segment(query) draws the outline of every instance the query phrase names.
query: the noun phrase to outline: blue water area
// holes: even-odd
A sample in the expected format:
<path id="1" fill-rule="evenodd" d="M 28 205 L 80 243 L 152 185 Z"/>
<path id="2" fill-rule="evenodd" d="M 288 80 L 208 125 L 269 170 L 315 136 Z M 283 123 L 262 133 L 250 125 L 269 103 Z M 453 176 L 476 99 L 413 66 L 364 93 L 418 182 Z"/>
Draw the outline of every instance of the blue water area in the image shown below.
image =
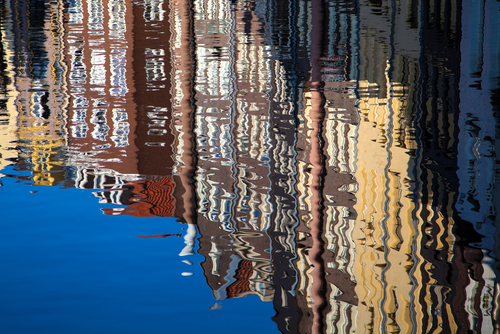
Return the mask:
<path id="1" fill-rule="evenodd" d="M 241 299 L 225 300 L 217 303 L 205 281 L 199 262 L 204 259 L 199 255 L 181 257 L 177 254 L 185 247 L 183 238 L 175 236 L 167 238 L 138 238 L 137 235 L 174 234 L 185 234 L 185 226 L 172 218 L 141 218 L 126 216 L 105 216 L 101 211 L 105 206 L 98 203 L 91 190 L 71 189 L 28 185 L 12 178 L 3 178 L 0 193 L 3 214 L 0 226 L 0 257 L 2 261 L 0 279 L 0 333 L 199 333 L 203 332 L 226 333 L 274 333 L 276 326 L 271 320 L 274 313 L 271 303 L 263 304 L 256 295 Z M 185 264 L 182 260 L 189 260 L 193 265 Z M 191 272 L 193 276 L 182 276 Z"/>

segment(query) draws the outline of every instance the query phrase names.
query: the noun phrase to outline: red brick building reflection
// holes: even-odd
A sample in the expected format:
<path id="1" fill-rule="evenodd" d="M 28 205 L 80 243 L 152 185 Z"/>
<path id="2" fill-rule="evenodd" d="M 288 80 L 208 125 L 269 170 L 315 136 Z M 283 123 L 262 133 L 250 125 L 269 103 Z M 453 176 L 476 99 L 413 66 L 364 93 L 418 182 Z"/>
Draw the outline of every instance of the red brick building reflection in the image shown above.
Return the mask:
<path id="1" fill-rule="evenodd" d="M 116 204 L 126 207 L 108 208 L 103 210 L 105 214 L 124 214 L 143 217 L 154 216 L 188 216 L 182 204 L 176 213 L 176 203 L 182 203 L 190 186 L 189 176 L 185 173 L 186 167 L 177 151 L 189 153 L 189 139 L 177 133 L 179 124 L 186 123 L 185 119 L 180 121 L 173 116 L 175 107 L 172 103 L 175 90 L 172 86 L 172 64 L 176 64 L 171 54 L 172 31 L 169 20 L 170 5 L 162 0 L 149 0 L 133 3 L 122 0 L 75 0 L 70 2 L 64 29 L 68 32 L 66 52 L 66 60 L 68 64 L 68 88 L 71 98 L 68 110 L 67 124 L 69 135 L 68 145 L 71 153 L 70 163 L 75 169 L 77 187 L 103 189 L 97 194 L 103 203 Z M 190 110 L 182 110 L 189 116 Z"/>
<path id="2" fill-rule="evenodd" d="M 102 209 L 103 213 L 108 215 L 125 214 L 137 217 L 170 217 L 174 216 L 175 210 L 175 199 L 173 195 L 175 188 L 175 183 L 172 177 L 161 177 L 153 179 L 128 182 L 127 187 L 132 196 L 128 201 L 123 200 L 119 203 L 126 206 L 126 210 L 117 210 L 113 208 L 106 208 Z"/>

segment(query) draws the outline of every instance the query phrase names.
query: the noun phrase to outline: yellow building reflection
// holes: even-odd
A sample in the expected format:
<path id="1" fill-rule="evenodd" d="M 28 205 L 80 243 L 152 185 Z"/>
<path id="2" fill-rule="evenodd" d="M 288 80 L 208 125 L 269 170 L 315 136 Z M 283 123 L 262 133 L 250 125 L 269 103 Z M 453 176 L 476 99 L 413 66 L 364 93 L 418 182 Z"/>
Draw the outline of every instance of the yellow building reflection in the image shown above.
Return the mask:
<path id="1" fill-rule="evenodd" d="M 411 317 L 411 297 L 414 286 L 410 272 L 415 263 L 414 256 L 419 251 L 415 249 L 416 230 L 412 216 L 415 206 L 411 198 L 413 194 L 413 176 L 410 172 L 415 159 L 410 154 L 410 148 L 415 146 L 414 141 L 403 134 L 410 130 L 404 127 L 405 122 L 406 100 L 405 88 L 399 83 L 390 82 L 387 77 L 385 83 L 387 95 L 377 97 L 380 87 L 378 82 L 358 81 L 359 91 L 367 94 L 361 96 L 358 106 L 360 114 L 357 142 L 357 163 L 355 177 L 358 184 L 355 209 L 357 213 L 356 226 L 353 235 L 356 245 L 356 263 L 355 268 L 356 290 L 359 300 L 358 326 L 361 331 L 368 330 L 375 332 L 384 329 L 391 332 L 400 330 L 405 332 L 413 328 Z"/>
<path id="2" fill-rule="evenodd" d="M 7 60 L 4 64 L 3 70 L 0 74 L 0 171 L 7 166 L 11 165 L 18 155 L 17 151 L 11 149 L 17 140 L 17 111 L 14 104 L 18 94 L 13 83 L 14 70 L 12 58 L 15 57 L 13 44 L 14 40 L 12 32 L 12 22 L 8 20 L 4 22 L 0 22 L 0 57 L 3 57 Z M 0 173 L 0 178 L 4 176 Z"/>
<path id="3" fill-rule="evenodd" d="M 68 103 L 66 79 L 66 67 L 61 50 L 64 44 L 63 37 L 63 4 L 53 2 L 49 4 L 42 19 L 33 19 L 37 15 L 41 15 L 38 11 L 27 8 L 20 4 L 11 8 L 14 21 L 12 38 L 22 44 L 22 52 L 13 53 L 9 61 L 13 67 L 12 88 L 17 94 L 10 95 L 9 110 L 14 116 L 17 112 L 17 127 L 16 132 L 19 150 L 19 157 L 29 165 L 33 173 L 33 181 L 35 185 L 52 185 L 65 179 L 65 175 L 61 173 L 65 159 L 63 152 L 67 144 L 65 127 L 66 123 L 65 111 Z"/>
<path id="4" fill-rule="evenodd" d="M 460 299 L 450 300 L 446 297 L 451 290 L 434 277 L 440 275 L 445 265 L 462 266 L 454 248 L 453 221 L 451 204 L 442 208 L 441 203 L 452 203 L 453 193 L 447 193 L 448 199 L 433 200 L 434 179 L 440 176 L 430 172 L 422 183 L 415 165 L 420 164 L 415 135 L 416 130 L 412 125 L 410 112 L 417 78 L 417 63 L 396 55 L 391 61 L 383 47 L 379 47 L 367 38 L 362 40 L 369 51 L 361 62 L 361 68 L 371 80 L 359 80 L 358 85 L 358 107 L 360 118 L 357 140 L 357 159 L 355 177 L 357 182 L 356 203 L 355 208 L 357 215 L 353 236 L 356 243 L 356 262 L 354 271 L 356 279 L 356 293 L 359 299 L 358 320 L 358 332 L 438 332 L 445 328 L 451 332 L 458 331 L 456 308 Z M 407 84 L 389 79 L 395 68 L 408 75 Z M 434 261 L 428 256 L 429 252 L 447 255 L 442 260 Z M 375 63 L 374 59 L 387 59 L 386 63 Z M 464 288 L 464 284 L 457 280 L 456 285 Z"/>

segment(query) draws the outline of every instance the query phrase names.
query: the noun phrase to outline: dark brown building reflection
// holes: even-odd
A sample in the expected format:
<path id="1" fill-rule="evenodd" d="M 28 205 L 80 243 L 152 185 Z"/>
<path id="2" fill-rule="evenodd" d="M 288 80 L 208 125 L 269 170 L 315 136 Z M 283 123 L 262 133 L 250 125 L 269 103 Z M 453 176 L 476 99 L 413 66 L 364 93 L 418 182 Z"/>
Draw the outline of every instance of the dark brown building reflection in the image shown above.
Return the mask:
<path id="1" fill-rule="evenodd" d="M 282 332 L 301 333 L 330 330 L 327 319 L 332 320 L 340 307 L 343 313 L 334 322 L 354 320 L 357 303 L 354 278 L 352 271 L 354 244 L 346 239 L 338 239 L 339 231 L 352 229 L 354 221 L 354 135 L 357 122 L 355 88 L 351 73 L 350 34 L 346 26 L 339 38 L 318 41 L 329 47 L 317 50 L 317 59 L 313 60 L 323 86 L 320 90 L 309 75 L 312 43 L 308 32 L 299 30 L 296 35 L 275 40 L 266 38 L 265 29 L 272 30 L 290 19 L 281 14 L 303 11 L 303 15 L 295 18 L 297 26 L 305 26 L 318 19 L 306 5 L 283 2 L 266 4 L 271 8 L 288 8 L 283 11 L 271 11 L 271 17 L 259 16 L 259 7 L 246 12 L 242 4 L 234 4 L 232 12 L 218 11 L 221 2 L 195 1 L 195 8 L 215 8 L 213 13 L 198 13 L 194 26 L 197 56 L 195 130 L 198 160 L 195 178 L 198 198 L 198 227 L 201 235 L 199 252 L 207 259 L 202 264 L 208 283 L 217 299 L 241 297 L 251 294 L 257 295 L 264 301 L 272 301 L 277 313 L 274 319 Z M 225 27 L 220 31 L 212 31 L 213 26 Z M 311 233 L 316 223 L 317 232 Z"/>

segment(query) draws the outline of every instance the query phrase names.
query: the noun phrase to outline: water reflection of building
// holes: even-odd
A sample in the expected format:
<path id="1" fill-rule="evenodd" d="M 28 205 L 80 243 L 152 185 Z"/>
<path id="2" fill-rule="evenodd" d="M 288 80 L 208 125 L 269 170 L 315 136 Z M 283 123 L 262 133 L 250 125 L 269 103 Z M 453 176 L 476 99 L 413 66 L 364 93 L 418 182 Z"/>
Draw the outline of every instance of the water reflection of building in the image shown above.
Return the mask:
<path id="1" fill-rule="evenodd" d="M 457 331 L 478 330 L 483 324 L 491 323 L 493 319 L 485 313 L 477 317 L 476 310 L 472 310 L 467 306 L 472 286 L 484 285 L 484 279 L 480 269 L 483 253 L 479 244 L 484 237 L 476 224 L 457 213 L 459 186 L 464 180 L 459 178 L 458 167 L 465 168 L 458 160 L 458 154 L 462 145 L 460 138 L 459 115 L 469 112 L 460 106 L 460 67 L 461 57 L 460 52 L 463 8 L 453 5 L 447 6 L 443 3 L 441 7 L 426 5 L 422 10 L 426 14 L 423 18 L 426 26 L 422 36 L 423 46 L 422 59 L 427 66 L 422 69 L 421 85 L 430 87 L 423 91 L 422 100 L 429 102 L 422 105 L 420 119 L 416 122 L 420 137 L 421 150 L 417 156 L 423 162 L 417 185 L 421 187 L 422 200 L 427 206 L 421 205 L 419 221 L 422 227 L 421 252 L 422 260 L 433 266 L 422 272 L 428 286 L 433 285 L 431 289 L 419 291 L 419 297 L 431 301 L 436 299 L 446 301 L 441 305 L 432 305 L 427 326 L 437 326 L 441 322 L 452 330 L 456 325 Z M 449 316 L 445 317 L 437 312 L 448 309 Z M 443 243 L 444 238 L 448 239 L 448 243 Z"/>
<path id="2" fill-rule="evenodd" d="M 66 27 L 67 33 L 67 61 L 69 65 L 68 87 L 71 98 L 68 108 L 68 122 L 69 134 L 68 145 L 71 152 L 71 164 L 89 169 L 109 169 L 121 174 L 138 174 L 137 161 L 137 147 L 135 142 L 136 118 L 137 105 L 133 98 L 135 87 L 133 67 L 133 57 L 134 43 L 133 36 L 134 18 L 132 4 L 125 1 L 115 0 L 104 1 L 100 0 L 75 0 L 69 4 Z"/>
<path id="3" fill-rule="evenodd" d="M 197 45 L 195 52 L 197 62 L 195 98 L 197 102 L 194 117 L 198 161 L 196 165 L 196 191 L 198 200 L 197 221 L 200 232 L 200 252 L 207 258 L 202 265 L 209 285 L 218 299 L 240 297 L 253 293 L 259 295 L 261 299 L 269 301 L 274 292 L 271 285 L 272 273 L 270 240 L 266 232 L 271 224 L 270 182 L 268 178 L 270 153 L 269 97 L 266 92 L 270 89 L 270 78 L 272 71 L 266 63 L 267 50 L 258 31 L 261 27 L 254 16 L 243 20 L 243 11 L 234 11 L 235 7 L 230 2 L 210 1 L 195 1 L 194 33 Z M 252 38 L 252 44 L 247 43 Z"/>
<path id="4" fill-rule="evenodd" d="M 418 278 L 419 272 L 414 270 L 414 255 L 420 252 L 414 247 L 415 232 L 413 222 L 414 203 L 411 199 L 414 179 L 412 168 L 415 164 L 412 152 L 417 146 L 411 121 L 413 110 L 411 95 L 415 94 L 415 82 L 417 74 L 418 42 L 414 37 L 416 33 L 408 24 L 406 18 L 411 17 L 410 13 L 404 11 L 391 18 L 390 26 L 379 22 L 387 19 L 392 9 L 387 2 L 379 8 L 366 4 L 360 10 L 359 58 L 358 107 L 360 122 L 357 131 L 357 159 L 355 176 L 357 181 L 356 202 L 355 208 L 357 216 L 353 237 L 356 242 L 355 263 L 356 290 L 359 300 L 357 326 L 359 330 L 373 330 L 381 326 L 388 331 L 400 330 L 404 332 L 412 328 L 412 293 L 415 284 L 409 272 L 413 271 Z M 390 37 L 405 42 L 404 55 L 393 51 L 399 44 L 392 45 L 387 42 Z"/>
<path id="5" fill-rule="evenodd" d="M 14 49 L 12 45 L 13 42 L 12 31 L 8 17 L 8 9 L 1 8 L 0 11 L 0 84 L 0 170 L 2 170 L 8 165 L 13 164 L 15 159 L 17 158 L 17 154 L 11 147 L 17 139 L 16 131 L 17 127 L 17 113 L 13 105 L 16 93 L 12 86 L 13 69 L 11 61 L 7 61 L 14 57 L 13 52 Z"/>
<path id="6" fill-rule="evenodd" d="M 68 109 L 69 147 L 72 165 L 75 169 L 75 180 L 78 187 L 104 189 L 96 194 L 103 203 L 117 204 L 122 206 L 103 210 L 108 214 L 127 214 L 137 216 L 185 216 L 183 205 L 183 195 L 187 179 L 175 171 L 174 149 L 183 150 L 182 144 L 175 146 L 177 129 L 173 117 L 172 97 L 178 88 L 171 85 L 176 79 L 172 74 L 171 24 L 169 20 L 170 8 L 164 1 L 148 1 L 133 4 L 122 1 L 98 1 L 73 1 L 68 10 L 68 52 L 67 59 L 70 64 L 69 84 L 71 95 L 71 104 Z"/>
<path id="7" fill-rule="evenodd" d="M 467 296 L 465 305 L 471 330 L 486 333 L 499 330 L 499 320 L 498 305 L 499 300 L 498 267 L 494 259 L 498 257 L 498 210 L 500 209 L 497 196 L 499 187 L 498 178 L 495 178 L 496 166 L 495 159 L 498 135 L 495 129 L 498 125 L 498 104 L 493 98 L 498 95 L 500 61 L 497 56 L 499 52 L 499 34 L 500 22 L 497 14 L 500 9 L 500 4 L 490 1 L 479 4 L 463 0 L 461 18 L 462 32 L 460 44 L 461 56 L 459 93 L 460 91 L 460 114 L 456 125 L 459 129 L 457 149 L 457 163 L 459 167 L 457 174 L 459 181 L 458 194 L 455 207 L 460 218 L 471 223 L 474 229 L 483 236 L 481 242 L 470 245 L 477 249 L 463 251 L 470 262 L 471 255 L 475 255 L 473 270 L 469 275 L 470 280 L 466 289 Z"/>
<path id="8" fill-rule="evenodd" d="M 202 265 L 209 285 L 217 299 L 240 297 L 253 293 L 265 301 L 272 298 L 277 314 L 275 320 L 282 332 L 308 332 L 316 319 L 309 315 L 320 297 L 325 302 L 319 322 L 332 321 L 327 327 L 329 332 L 354 322 L 357 302 L 354 294 L 353 243 L 348 239 L 354 225 L 353 203 L 355 187 L 353 176 L 355 156 L 356 115 L 353 77 L 355 68 L 350 55 L 353 31 L 348 14 L 338 15 L 334 5 L 330 10 L 329 22 L 340 32 L 341 38 L 324 37 L 330 48 L 321 53 L 322 75 L 326 83 L 322 94 L 310 88 L 313 84 L 297 77 L 309 78 L 308 68 L 294 69 L 296 63 L 307 64 L 310 55 L 299 52 L 310 48 L 309 31 L 297 31 L 296 35 L 274 40 L 277 35 L 265 33 L 280 26 L 281 21 L 293 24 L 278 11 L 266 20 L 259 18 L 259 8 L 248 11 L 245 19 L 238 19 L 245 12 L 236 5 L 203 1 L 194 3 L 197 10 L 194 31 L 197 38 L 196 108 L 195 117 L 198 159 L 196 173 L 198 204 L 198 226 L 200 230 L 200 252 L 206 259 Z M 318 280 L 311 258 L 315 241 L 311 234 L 311 222 L 319 222 L 325 225 L 319 243 L 327 244 L 327 249 L 320 257 L 320 264 L 325 270 L 318 276 L 325 286 L 318 296 L 313 291 Z M 304 10 L 306 14 L 294 19 L 312 22 L 314 18 L 307 6 L 295 8 L 288 2 L 268 2 L 268 8 L 289 6 L 289 12 Z M 310 182 L 319 177 L 320 194 Z M 233 9 L 223 12 L 220 7 Z"/>
<path id="9" fill-rule="evenodd" d="M 465 127 L 460 128 L 459 116 L 467 112 L 467 105 L 459 103 L 460 62 L 461 22 L 464 12 L 459 5 L 441 1 L 420 3 L 409 1 L 399 11 L 389 2 L 361 6 L 359 101 L 360 123 L 358 131 L 358 156 L 356 178 L 358 185 L 356 210 L 358 215 L 356 225 L 356 289 L 360 302 L 357 328 L 376 329 L 427 332 L 437 329 L 452 332 L 465 332 L 469 330 L 491 332 L 492 312 L 493 306 L 478 301 L 491 300 L 493 295 L 492 271 L 481 248 L 489 249 L 477 223 L 467 217 L 463 199 L 459 200 L 459 186 L 463 187 L 468 162 L 457 160 L 470 142 L 464 134 Z M 388 20 L 390 24 L 385 31 L 379 20 Z M 480 207 L 487 208 L 493 207 L 484 200 Z M 457 166 L 464 170 L 458 179 Z"/>
<path id="10" fill-rule="evenodd" d="M 310 41 L 312 75 L 308 84 L 311 88 L 304 92 L 304 107 L 299 114 L 297 154 L 299 180 L 297 190 L 299 225 L 296 230 L 301 247 L 298 251 L 297 269 L 299 273 L 296 298 L 302 315 L 298 325 L 299 333 L 334 333 L 343 329 L 355 329 L 358 301 L 355 290 L 356 283 L 353 270 L 355 249 L 352 237 L 356 215 L 353 205 L 356 186 L 354 177 L 356 156 L 357 115 L 354 78 L 358 75 L 355 65 L 356 46 L 353 42 L 357 32 L 356 16 L 352 15 L 355 6 L 351 3 L 337 4 L 316 2 L 308 13 L 307 19 L 311 24 Z"/>
<path id="11" fill-rule="evenodd" d="M 68 102 L 66 95 L 66 67 L 60 51 L 63 46 L 63 5 L 58 3 L 47 4 L 37 1 L 20 2 L 16 1 L 6 1 L 4 15 L 10 15 L 11 19 L 6 21 L 12 23 L 5 35 L 11 41 L 4 45 L 10 48 L 8 62 L 11 67 L 12 93 L 9 93 L 8 103 L 11 115 L 15 115 L 17 123 L 16 131 L 19 159 L 16 164 L 22 169 L 30 169 L 33 173 L 34 184 L 52 185 L 65 179 L 64 167 L 66 142 L 65 109 Z"/>
<path id="12" fill-rule="evenodd" d="M 2 130 L 5 164 L 14 158 L 19 170 L 33 170 L 35 184 L 53 185 L 57 184 L 100 190 L 95 193 L 102 203 L 119 205 L 102 210 L 107 214 L 127 214 L 137 216 L 175 216 L 192 223 L 191 204 L 192 199 L 191 182 L 190 144 L 186 123 L 190 126 L 190 110 L 185 105 L 190 96 L 185 87 L 170 85 L 177 82 L 179 67 L 183 72 L 181 77 L 189 73 L 190 57 L 186 57 L 186 46 L 189 50 L 189 38 L 185 38 L 189 17 L 182 16 L 184 29 L 175 29 L 175 35 L 185 34 L 173 48 L 171 40 L 170 6 L 163 1 L 147 1 L 131 4 L 124 1 L 74 0 L 65 5 L 52 3 L 7 1 L 2 3 L 2 14 L 8 18 L 2 21 L 2 53 L 6 60 L 2 65 L 2 78 L 6 78 L 2 96 L 8 109 Z M 180 122 L 185 128 L 179 128 L 177 101 L 171 96 L 180 97 L 179 91 L 185 92 L 179 103 L 184 105 Z M 171 53 L 175 48 L 184 50 L 179 64 L 171 65 L 178 55 Z M 185 11 L 186 4 L 182 1 L 175 7 Z"/>
<path id="13" fill-rule="evenodd" d="M 177 217 L 190 224 L 183 255 L 192 253 L 197 224 L 205 278 L 217 299 L 245 297 L 252 294 L 275 305 L 277 326 L 283 333 L 387 331 L 491 331 L 498 309 L 498 283 L 495 263 L 496 242 L 495 157 L 496 123 L 489 96 L 478 98 L 478 90 L 490 94 L 499 84 L 486 79 L 499 75 L 493 57 L 498 54 L 498 23 L 491 13 L 498 12 L 498 5 L 488 0 L 478 7 L 442 1 L 379 1 L 309 2 L 278 0 L 257 2 L 197 0 L 190 2 L 152 0 L 130 3 L 119 0 L 72 0 L 65 9 L 59 5 L 30 2 L 30 10 L 14 1 L 6 2 L 16 25 L 2 30 L 2 54 L 9 60 L 0 77 L 13 76 L 13 82 L 0 86 L 9 110 L 8 128 L 1 128 L 2 146 L 19 139 L 19 167 L 35 170 L 35 184 L 54 184 L 69 177 L 65 185 L 94 189 L 102 203 L 117 205 L 103 210 L 105 214 L 150 217 Z M 72 166 L 66 173 L 55 173 L 63 164 Z"/>

